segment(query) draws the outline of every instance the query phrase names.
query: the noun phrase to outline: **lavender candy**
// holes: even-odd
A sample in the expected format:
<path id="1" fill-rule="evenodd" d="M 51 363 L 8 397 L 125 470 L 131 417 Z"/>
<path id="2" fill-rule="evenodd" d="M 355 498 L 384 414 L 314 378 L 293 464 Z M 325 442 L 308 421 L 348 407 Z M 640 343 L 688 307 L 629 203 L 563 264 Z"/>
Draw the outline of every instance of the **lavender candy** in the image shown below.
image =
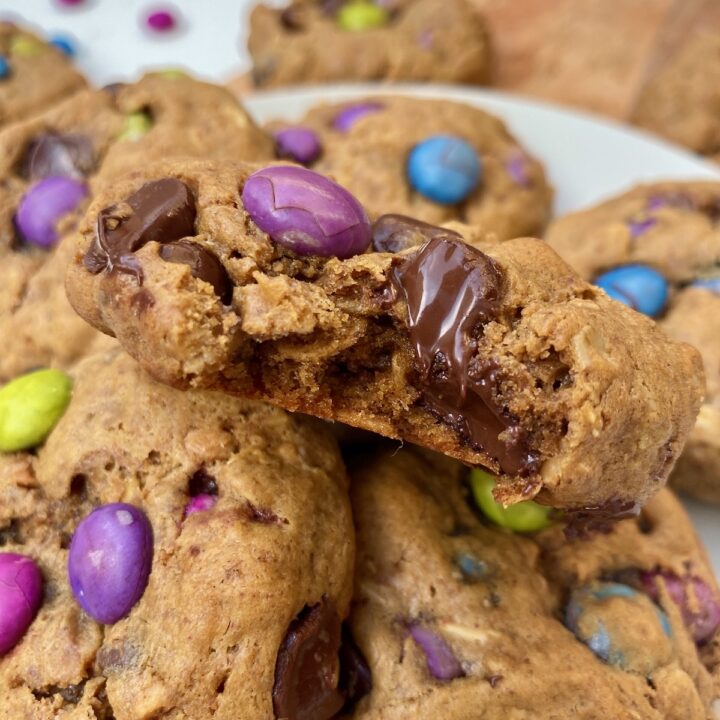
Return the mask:
<path id="1" fill-rule="evenodd" d="M 68 556 L 68 576 L 73 594 L 86 613 L 99 623 L 113 624 L 127 615 L 143 595 L 151 570 L 153 546 L 152 528 L 145 514 L 137 507 L 122 503 L 114 503 L 98 507 L 79 524 L 73 536 Z"/>
<path id="2" fill-rule="evenodd" d="M 277 153 L 279 157 L 289 159 L 304 165 L 309 165 L 319 157 L 322 151 L 321 143 L 316 133 L 311 129 L 299 126 L 291 126 L 275 132 L 275 136 Z"/>
<path id="3" fill-rule="evenodd" d="M 426 656 L 428 669 L 432 676 L 439 680 L 447 681 L 466 675 L 460 663 L 449 646 L 443 638 L 435 632 L 418 624 L 410 625 L 410 635 Z"/>
<path id="4" fill-rule="evenodd" d="M 372 101 L 368 101 L 349 105 L 342 109 L 333 119 L 332 124 L 335 130 L 342 132 L 348 132 L 357 121 L 366 116 L 382 110 L 385 106 L 381 103 Z"/>
<path id="5" fill-rule="evenodd" d="M 0 553 L 0 657 L 10 651 L 20 640 L 32 622 L 41 604 L 42 592 L 42 579 L 39 569 L 33 560 L 25 556 L 12 553 Z"/>
<path id="6" fill-rule="evenodd" d="M 253 173 L 246 181 L 242 193 L 244 207 L 256 225 L 270 236 L 273 241 L 301 255 L 334 256 L 343 259 L 364 252 L 370 244 L 372 236 L 371 226 L 367 214 L 356 198 L 345 189 L 324 176 L 304 168 L 289 166 L 272 166 Z"/>
<path id="7" fill-rule="evenodd" d="M 43 179 L 31 186 L 20 201 L 15 217 L 15 224 L 23 239 L 31 244 L 46 248 L 52 247 L 58 240 L 56 225 L 62 217 L 76 209 L 89 192 L 85 184 L 69 177 L 56 176 Z"/>

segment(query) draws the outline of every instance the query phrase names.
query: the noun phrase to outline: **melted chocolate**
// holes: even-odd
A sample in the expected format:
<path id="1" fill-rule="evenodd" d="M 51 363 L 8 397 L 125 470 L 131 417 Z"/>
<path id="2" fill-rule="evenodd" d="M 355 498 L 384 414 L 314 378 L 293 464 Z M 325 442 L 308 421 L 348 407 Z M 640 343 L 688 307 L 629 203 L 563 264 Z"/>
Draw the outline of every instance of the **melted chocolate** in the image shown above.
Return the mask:
<path id="1" fill-rule="evenodd" d="M 211 284 L 216 294 L 226 306 L 231 302 L 233 290 L 233 284 L 225 268 L 214 254 L 197 243 L 185 239 L 162 245 L 159 253 L 161 258 L 169 262 L 188 265 L 192 276 Z"/>
<path id="2" fill-rule="evenodd" d="M 91 141 L 86 136 L 78 134 L 60 134 L 52 132 L 47 132 L 34 137 L 28 145 L 20 163 L 20 173 L 26 179 L 33 181 L 56 176 L 60 176 L 81 179 L 87 176 L 95 166 L 95 157 Z"/>
<path id="3" fill-rule="evenodd" d="M 115 205 L 101 211 L 98 216 L 96 237 L 84 258 L 83 263 L 87 270 L 96 275 L 104 270 L 122 272 L 134 275 L 140 283 L 143 273 L 133 253 L 150 242 L 169 243 L 194 234 L 196 211 L 194 198 L 190 189 L 186 184 L 174 178 L 164 178 L 144 185 L 125 201 L 132 211 L 129 215 Z"/>
<path id="4" fill-rule="evenodd" d="M 640 507 L 635 501 L 613 498 L 600 505 L 571 508 L 563 512 L 563 517 L 567 523 L 564 533 L 568 540 L 587 539 L 598 533 L 608 534 L 612 529 L 614 524 L 619 520 L 637 517 L 640 512 Z"/>
<path id="5" fill-rule="evenodd" d="M 325 596 L 320 603 L 306 608 L 291 622 L 277 656 L 273 694 L 273 706 L 276 717 L 286 720 L 330 720 L 344 705 L 344 695 L 338 690 L 339 662 L 338 654 L 341 641 L 341 622 L 332 604 Z"/>
<path id="6" fill-rule="evenodd" d="M 430 408 L 470 442 L 495 459 L 504 473 L 511 475 L 529 475 L 537 470 L 539 459 L 529 446 L 524 432 L 499 401 L 500 369 L 495 363 L 475 357 L 477 342 L 485 324 L 498 317 L 503 286 L 502 271 L 489 256 L 467 245 L 453 235 L 435 236 L 396 270 L 395 279 L 407 302 L 410 340 L 414 347 L 424 400 Z"/>
<path id="7" fill-rule="evenodd" d="M 448 230 L 405 216 L 397 214 L 384 214 L 374 222 L 372 229 L 372 241 L 374 250 L 381 252 L 387 252 L 396 253 L 420 245 L 437 236 L 453 237 L 462 240 L 461 236 L 453 231 Z"/>

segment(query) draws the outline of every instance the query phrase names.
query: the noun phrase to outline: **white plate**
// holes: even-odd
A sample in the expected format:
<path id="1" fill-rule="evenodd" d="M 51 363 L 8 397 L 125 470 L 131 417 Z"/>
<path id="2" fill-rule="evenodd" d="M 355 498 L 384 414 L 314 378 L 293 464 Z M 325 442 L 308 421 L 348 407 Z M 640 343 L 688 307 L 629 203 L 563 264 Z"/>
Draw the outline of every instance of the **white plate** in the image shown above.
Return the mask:
<path id="1" fill-rule="evenodd" d="M 626 189 L 637 182 L 667 179 L 720 179 L 720 169 L 674 146 L 627 127 L 584 113 L 568 110 L 502 93 L 440 86 L 397 86 L 389 89 L 366 86 L 328 86 L 269 93 L 258 93 L 246 100 L 247 108 L 261 122 L 276 118 L 296 120 L 311 106 L 320 102 L 341 101 L 370 95 L 403 93 L 419 97 L 452 99 L 487 109 L 505 120 L 519 140 L 544 163 L 556 191 L 556 213 L 575 210 Z M 686 504 L 709 551 L 716 573 L 720 573 L 720 508 L 703 507 L 700 503 L 687 500 Z"/>

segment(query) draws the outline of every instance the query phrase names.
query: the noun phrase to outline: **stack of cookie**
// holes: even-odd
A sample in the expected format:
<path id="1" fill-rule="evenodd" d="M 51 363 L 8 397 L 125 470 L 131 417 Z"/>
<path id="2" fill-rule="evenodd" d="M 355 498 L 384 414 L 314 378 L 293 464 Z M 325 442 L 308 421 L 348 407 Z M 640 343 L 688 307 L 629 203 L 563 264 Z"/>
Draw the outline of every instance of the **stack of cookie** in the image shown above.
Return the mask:
<path id="1" fill-rule="evenodd" d="M 498 120 L 477 109 L 449 103 L 386 98 L 314 109 L 301 124 L 258 128 L 228 92 L 175 72 L 101 90 L 78 89 L 58 103 L 21 110 L 0 131 L 0 240 L 5 280 L 0 298 L 0 595 L 0 720 L 78 720 L 225 719 L 242 720 L 596 718 L 706 720 L 720 709 L 720 592 L 688 518 L 665 484 L 691 432 L 705 393 L 700 354 L 627 305 L 635 286 L 616 299 L 584 278 L 625 260 L 621 253 L 578 274 L 553 251 L 580 219 L 535 240 L 548 219 L 552 193 L 540 163 L 525 151 Z M 633 222 L 671 226 L 680 211 L 698 220 L 696 262 L 676 263 L 678 305 L 712 257 L 700 228 L 710 215 L 701 189 L 662 189 L 663 205 Z M 21 83 L 3 89 L 22 108 L 25 90 Z"/>

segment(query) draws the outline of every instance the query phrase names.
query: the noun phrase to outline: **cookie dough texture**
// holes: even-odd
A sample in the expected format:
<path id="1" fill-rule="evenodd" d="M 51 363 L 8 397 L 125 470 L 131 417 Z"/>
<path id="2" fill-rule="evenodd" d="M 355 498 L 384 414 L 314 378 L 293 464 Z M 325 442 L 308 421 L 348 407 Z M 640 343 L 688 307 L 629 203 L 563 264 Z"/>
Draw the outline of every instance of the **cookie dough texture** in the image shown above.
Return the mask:
<path id="1" fill-rule="evenodd" d="M 703 32 L 692 35 L 681 50 L 676 54 L 650 79 L 639 98 L 633 119 L 637 124 L 662 136 L 716 160 L 720 160 L 720 32 Z"/>
<path id="2" fill-rule="evenodd" d="M 251 13 L 248 46 L 253 62 L 252 78 L 256 86 L 264 88 L 323 82 L 394 80 L 481 84 L 490 80 L 490 43 L 484 17 L 466 0 L 447 0 L 441 4 L 433 0 L 410 0 L 392 5 L 389 22 L 381 27 L 358 31 L 348 31 L 338 25 L 334 14 L 343 3 L 325 3 L 312 0 L 296 0 L 282 10 L 259 4 Z"/>
<path id="3" fill-rule="evenodd" d="M 343 617 L 352 591 L 353 535 L 345 472 L 333 441 L 302 419 L 264 405 L 206 392 L 178 392 L 150 380 L 129 357 L 118 350 L 87 359 L 77 367 L 74 394 L 69 409 L 37 455 L 0 455 L 0 543 L 2 551 L 28 554 L 40 564 L 45 583 L 44 603 L 25 637 L 0 663 L 0 718 L 46 720 L 182 718 L 274 719 L 272 700 L 276 657 L 289 625 L 300 612 L 326 598 Z M 70 594 L 66 569 L 68 540 L 80 520 L 97 505 L 121 501 L 143 508 L 153 526 L 155 546 L 148 589 L 127 618 L 112 626 L 99 626 L 83 613 Z M 193 485 L 217 485 L 218 501 L 212 510 L 182 517 Z"/>
<path id="4" fill-rule="evenodd" d="M 646 264 L 660 271 L 671 283 L 670 301 L 665 312 L 658 320 L 660 327 L 675 339 L 694 345 L 701 354 L 705 370 L 707 388 L 696 425 L 672 476 L 675 485 L 706 501 L 720 503 L 720 339 L 720 294 L 709 289 L 691 286 L 695 281 L 715 276 L 720 262 L 720 230 L 717 223 L 720 216 L 720 184 L 708 182 L 692 183 L 664 183 L 641 186 L 592 208 L 560 218 L 550 225 L 546 234 L 546 241 L 586 279 L 591 280 L 606 270 L 630 263 Z"/>
<path id="5" fill-rule="evenodd" d="M 641 520 L 620 521 L 610 533 L 567 543 L 559 526 L 527 538 L 485 524 L 469 506 L 460 478 L 463 468 L 444 459 L 403 450 L 361 462 L 351 473 L 353 510 L 357 529 L 358 555 L 350 629 L 372 672 L 372 691 L 359 701 L 353 717 L 362 720 L 406 720 L 422 718 L 507 720 L 532 717 L 591 720 L 609 716 L 618 720 L 704 720 L 713 717 L 711 707 L 720 690 L 717 662 L 719 648 L 717 635 L 698 650 L 682 622 L 677 606 L 663 594 L 660 603 L 670 619 L 672 638 L 644 637 L 636 648 L 636 660 L 653 668 L 651 683 L 645 675 L 603 663 L 563 625 L 565 605 L 571 590 L 597 580 L 625 579 L 645 570 L 663 569 L 702 578 L 717 594 L 717 587 L 687 516 L 669 490 L 663 490 L 644 508 Z M 429 671 L 425 654 L 410 634 L 410 627 L 422 627 L 443 641 L 462 667 L 462 676 L 448 681 L 436 680 Z M 472 579 L 462 574 L 457 563 L 460 557 L 473 557 L 480 572 Z M 634 626 L 627 622 L 619 624 L 628 635 L 623 644 L 630 646 Z"/>
<path id="6" fill-rule="evenodd" d="M 300 122 L 317 131 L 322 140 L 323 154 L 312 168 L 332 177 L 358 197 L 373 218 L 386 213 L 399 213 L 437 224 L 457 219 L 494 233 L 501 239 L 538 234 L 550 216 L 553 193 L 541 164 L 524 150 L 500 120 L 478 108 L 452 101 L 383 96 L 369 99 L 382 105 L 382 109 L 359 118 L 346 133 L 333 128 L 333 120 L 349 103 L 326 105 L 312 109 Z M 406 176 L 407 155 L 418 142 L 439 134 L 456 136 L 468 142 L 477 152 L 483 168 L 481 181 L 477 189 L 460 205 L 441 205 L 422 196 L 411 187 Z"/>
<path id="7" fill-rule="evenodd" d="M 501 461 L 427 407 L 427 381 L 421 378 L 407 327 L 409 307 L 394 286 L 395 272 L 418 248 L 399 254 L 372 252 L 344 260 L 296 256 L 271 241 L 251 220 L 242 207 L 241 190 L 252 166 L 214 163 L 167 163 L 120 179 L 95 199 L 76 236 L 76 253 L 68 271 L 67 288 L 72 305 L 92 325 L 113 336 L 157 379 L 178 387 L 211 387 L 424 445 L 502 474 L 499 492 L 508 503 L 539 494 L 542 501 L 564 507 L 643 501 L 662 486 L 694 420 L 699 404 L 702 385 L 698 354 L 688 346 L 669 341 L 650 320 L 613 301 L 581 279 L 541 240 L 479 241 L 475 230 L 466 231 L 485 254 L 478 256 L 501 277 L 497 310 L 481 331 L 470 361 L 490 371 L 492 391 L 488 402 L 507 423 L 508 432 L 493 439 L 525 438 L 536 461 L 527 473 L 507 471 Z M 193 189 L 197 214 L 192 242 L 216 255 L 234 286 L 230 305 L 223 305 L 210 283 L 192 275 L 188 266 L 162 260 L 158 243 L 149 242 L 132 255 L 142 271 L 143 283 L 125 272 L 89 272 L 84 257 L 95 242 L 98 212 L 122 201 L 149 181 L 160 178 L 179 178 Z M 457 235 L 446 236 L 446 241 L 471 253 Z"/>
<path id="8" fill-rule="evenodd" d="M 40 111 L 82 89 L 86 86 L 85 80 L 73 66 L 71 61 L 59 50 L 26 30 L 21 28 L 10 22 L 0 21 L 0 55 L 8 61 L 10 67 L 8 76 L 0 79 L 0 128 L 7 124 L 30 116 Z"/>
<path id="9" fill-rule="evenodd" d="M 65 368 L 104 341 L 77 317 L 64 296 L 65 267 L 72 252 L 72 244 L 63 240 L 51 251 L 25 245 L 19 240 L 13 222 L 13 216 L 22 196 L 32 184 L 28 171 L 28 159 L 39 138 L 51 135 L 74 138 L 85 147 L 78 178 L 88 182 L 91 196 L 119 173 L 145 165 L 149 161 L 175 156 L 231 158 L 256 160 L 273 158 L 274 144 L 253 122 L 239 103 L 223 88 L 195 80 L 187 76 L 180 77 L 151 74 L 133 84 L 116 86 L 104 91 L 86 90 L 34 118 L 7 126 L 0 133 L 0 255 L 3 263 L 3 284 L 0 288 L 0 336 L 12 339 L 0 358 L 0 380 L 8 379 L 27 369 L 43 365 L 55 365 Z M 127 118 L 136 113 L 144 113 L 150 120 L 149 130 L 142 136 L 126 136 Z M 61 236 L 67 235 L 76 224 L 80 210 L 60 220 L 58 231 Z"/>

